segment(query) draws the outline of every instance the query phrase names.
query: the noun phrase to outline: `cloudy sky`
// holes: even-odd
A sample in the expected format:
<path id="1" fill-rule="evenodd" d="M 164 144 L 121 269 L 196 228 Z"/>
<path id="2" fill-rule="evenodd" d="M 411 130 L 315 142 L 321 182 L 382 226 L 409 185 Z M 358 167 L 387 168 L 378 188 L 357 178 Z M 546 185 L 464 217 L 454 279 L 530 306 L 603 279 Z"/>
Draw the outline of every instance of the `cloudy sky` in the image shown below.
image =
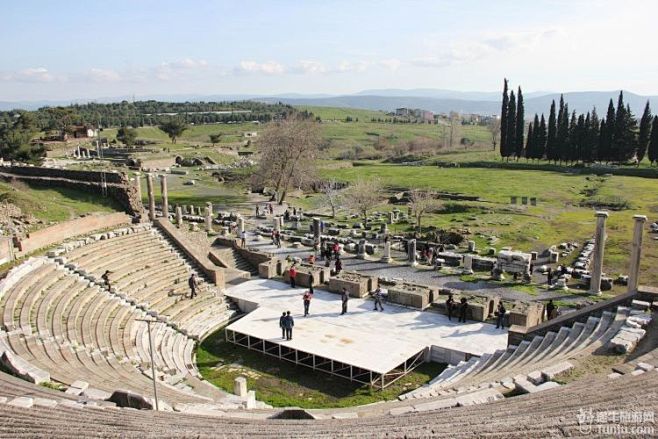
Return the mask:
<path id="1" fill-rule="evenodd" d="M 184 94 L 209 94 L 350 93 L 373 88 L 438 88 L 468 91 L 498 91 L 505 76 L 528 91 L 629 90 L 639 93 L 658 95 L 658 58 L 655 47 L 658 40 L 658 1 L 654 0 L 542 0 L 378 1 L 296 0 L 240 1 L 198 0 L 68 1 L 0 0 L 0 100 L 36 100 Z"/>

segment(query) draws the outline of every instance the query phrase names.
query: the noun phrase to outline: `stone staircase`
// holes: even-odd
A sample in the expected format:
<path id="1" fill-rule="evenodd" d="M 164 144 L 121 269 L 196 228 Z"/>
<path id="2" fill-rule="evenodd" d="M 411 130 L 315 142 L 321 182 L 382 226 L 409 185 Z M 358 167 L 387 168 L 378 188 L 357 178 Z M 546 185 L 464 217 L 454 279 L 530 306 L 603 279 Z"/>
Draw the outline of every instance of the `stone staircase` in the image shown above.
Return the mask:
<path id="1" fill-rule="evenodd" d="M 235 283 L 247 280 L 258 275 L 258 268 L 245 259 L 237 250 L 231 247 L 223 246 L 213 246 L 210 250 L 214 257 L 219 260 L 226 269 L 225 272 L 225 281 L 228 283 Z"/>
<path id="2" fill-rule="evenodd" d="M 523 393 L 533 392 L 553 387 L 549 382 L 556 376 L 573 368 L 577 359 L 601 350 L 617 350 L 617 340 L 622 336 L 625 343 L 637 344 L 646 331 L 640 327 L 645 326 L 652 320 L 646 308 L 633 306 L 637 309 L 619 306 L 615 312 L 605 312 L 599 317 L 590 316 L 585 323 L 576 322 L 570 327 L 562 327 L 556 332 L 549 332 L 545 335 L 522 341 L 518 346 L 513 346 L 479 357 L 473 357 L 454 366 L 450 366 L 426 385 L 400 396 L 399 400 L 408 400 L 456 395 L 488 388 L 500 388 L 505 391 L 517 390 Z"/>

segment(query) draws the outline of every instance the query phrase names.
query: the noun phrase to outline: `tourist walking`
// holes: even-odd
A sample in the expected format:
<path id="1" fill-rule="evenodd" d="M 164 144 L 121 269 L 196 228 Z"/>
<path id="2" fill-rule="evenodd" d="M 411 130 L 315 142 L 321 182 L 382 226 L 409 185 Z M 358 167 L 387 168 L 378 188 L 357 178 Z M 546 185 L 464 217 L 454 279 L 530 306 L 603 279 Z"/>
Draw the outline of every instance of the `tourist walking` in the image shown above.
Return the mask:
<path id="1" fill-rule="evenodd" d="M 546 318 L 549 320 L 554 318 L 555 316 L 556 311 L 556 307 L 553 302 L 550 298 L 549 301 L 547 305 L 546 306 Z"/>
<path id="2" fill-rule="evenodd" d="M 454 298 L 452 293 L 450 293 L 447 300 L 446 301 L 446 308 L 449 320 L 451 321 L 452 313 L 454 309 L 455 305 L 455 303 Z"/>
<path id="3" fill-rule="evenodd" d="M 285 322 L 286 318 L 286 314 L 285 310 L 282 314 L 282 315 L 279 320 L 279 325 L 282 331 L 282 339 L 285 339 L 286 337 Z"/>
<path id="4" fill-rule="evenodd" d="M 309 290 L 305 292 L 303 296 L 304 314 L 305 318 L 307 315 L 308 317 L 311 300 L 313 296 L 313 291 Z"/>
<path id="5" fill-rule="evenodd" d="M 296 287 L 296 281 L 297 271 L 295 266 L 294 264 L 290 267 L 289 272 L 289 276 L 291 289 Z"/>
<path id="6" fill-rule="evenodd" d="M 241 237 L 241 247 L 244 248 L 246 247 L 246 231 L 244 230 L 240 233 Z"/>
<path id="7" fill-rule="evenodd" d="M 338 259 L 340 254 L 340 246 L 337 240 L 335 243 L 334 241 L 333 250 L 335 259 Z"/>
<path id="8" fill-rule="evenodd" d="M 198 281 L 198 280 L 195 273 L 192 273 L 189 279 L 188 280 L 188 284 L 191 292 L 190 297 L 190 299 L 192 299 L 197 295 Z"/>
<path id="9" fill-rule="evenodd" d="M 373 295 L 374 301 L 374 311 L 378 311 L 378 310 L 383 312 L 384 310 L 382 303 L 383 297 L 383 293 L 380 287 L 379 287 L 374 291 Z"/>
<path id="10" fill-rule="evenodd" d="M 255 214 L 257 218 L 258 217 L 260 213 L 260 211 L 259 204 L 256 204 L 255 210 Z"/>
<path id="11" fill-rule="evenodd" d="M 347 288 L 343 288 L 341 294 L 342 310 L 341 315 L 347 313 L 348 303 L 349 299 L 349 295 L 346 289 Z"/>
<path id="12" fill-rule="evenodd" d="M 467 300 L 464 296 L 460 301 L 459 317 L 458 321 L 461 322 L 466 322 L 466 315 L 468 307 Z"/>
<path id="13" fill-rule="evenodd" d="M 335 262 L 335 271 L 336 275 L 340 274 L 340 273 L 342 270 L 342 261 L 337 257 L 336 261 Z"/>
<path id="14" fill-rule="evenodd" d="M 294 320 L 289 310 L 287 312 L 283 322 L 285 330 L 285 336 L 286 340 L 292 340 L 292 333 L 294 325 Z"/>
<path id="15" fill-rule="evenodd" d="M 551 268 L 549 267 L 547 271 L 547 285 L 550 287 L 552 284 L 552 279 L 553 273 Z"/>
<path id="16" fill-rule="evenodd" d="M 496 329 L 500 328 L 504 329 L 504 322 L 506 311 L 502 301 L 498 303 L 497 312 L 497 322 Z"/>
<path id="17" fill-rule="evenodd" d="M 104 274 L 101 277 L 104 282 L 107 286 L 107 289 L 110 290 L 111 288 L 111 284 L 109 276 L 112 272 L 108 270 L 106 270 Z"/>

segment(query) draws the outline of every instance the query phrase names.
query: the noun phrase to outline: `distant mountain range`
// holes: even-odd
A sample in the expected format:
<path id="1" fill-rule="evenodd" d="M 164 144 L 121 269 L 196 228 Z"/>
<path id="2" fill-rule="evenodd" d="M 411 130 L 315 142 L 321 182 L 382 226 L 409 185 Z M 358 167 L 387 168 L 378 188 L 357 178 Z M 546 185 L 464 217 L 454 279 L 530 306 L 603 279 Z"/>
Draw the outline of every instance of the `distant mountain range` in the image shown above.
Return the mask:
<path id="1" fill-rule="evenodd" d="M 447 113 L 451 111 L 488 115 L 499 114 L 500 108 L 501 92 L 458 91 L 438 89 L 373 89 L 347 95 L 303 94 L 292 93 L 266 96 L 241 94 L 229 95 L 156 95 L 135 97 L 139 100 L 155 100 L 176 102 L 195 101 L 206 101 L 256 100 L 266 102 L 281 102 L 292 105 L 305 105 L 356 108 L 373 110 L 392 111 L 399 107 L 418 108 L 439 113 Z M 616 103 L 619 91 L 593 91 L 591 92 L 572 92 L 564 93 L 565 102 L 569 103 L 569 109 L 584 112 L 596 107 L 599 115 L 604 115 L 610 99 Z M 119 102 L 123 100 L 133 100 L 131 96 L 92 99 L 75 99 L 67 101 L 50 101 L 0 102 L 0 110 L 9 110 L 18 108 L 30 110 L 45 106 L 68 105 L 74 103 L 98 102 L 103 103 Z M 524 95 L 526 119 L 532 117 L 535 113 L 548 115 L 551 100 L 559 101 L 559 93 L 547 92 L 531 92 Z M 658 96 L 643 96 L 624 90 L 625 101 L 637 116 L 641 115 L 647 99 L 654 110 L 658 110 Z"/>

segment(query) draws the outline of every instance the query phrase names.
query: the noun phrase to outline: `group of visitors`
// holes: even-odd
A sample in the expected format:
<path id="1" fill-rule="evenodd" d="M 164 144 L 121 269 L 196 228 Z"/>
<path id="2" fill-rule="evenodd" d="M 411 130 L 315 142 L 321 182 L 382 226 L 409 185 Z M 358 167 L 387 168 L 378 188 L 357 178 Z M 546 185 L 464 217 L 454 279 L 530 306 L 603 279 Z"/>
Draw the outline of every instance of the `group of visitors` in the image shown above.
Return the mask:
<path id="1" fill-rule="evenodd" d="M 450 322 L 452 319 L 453 313 L 456 309 L 459 313 L 458 318 L 458 322 L 466 322 L 466 314 L 468 309 L 468 305 L 466 297 L 461 297 L 459 305 L 455 302 L 453 294 L 451 293 L 446 301 L 446 309 Z"/>
<path id="2" fill-rule="evenodd" d="M 272 203 L 266 203 L 265 205 L 264 203 L 262 210 L 263 214 L 267 215 L 268 213 L 273 216 L 274 212 L 274 209 Z M 260 204 L 256 204 L 255 211 L 256 217 L 260 216 L 261 212 L 261 206 Z"/>

